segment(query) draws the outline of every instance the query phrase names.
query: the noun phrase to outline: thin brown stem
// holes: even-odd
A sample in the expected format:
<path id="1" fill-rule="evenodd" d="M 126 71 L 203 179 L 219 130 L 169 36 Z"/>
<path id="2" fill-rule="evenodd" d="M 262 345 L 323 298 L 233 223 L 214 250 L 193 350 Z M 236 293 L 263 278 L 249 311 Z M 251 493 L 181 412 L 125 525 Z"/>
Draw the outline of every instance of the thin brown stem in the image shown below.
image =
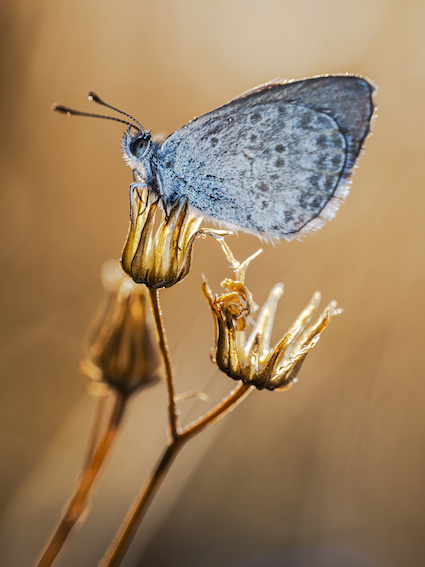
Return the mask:
<path id="1" fill-rule="evenodd" d="M 50 567 L 60 552 L 68 536 L 78 521 L 85 508 L 88 497 L 92 489 L 118 430 L 123 416 L 127 398 L 118 392 L 114 392 L 115 398 L 109 421 L 101 438 L 92 456 L 83 469 L 78 480 L 73 494 L 63 513 L 62 517 L 41 555 L 35 564 L 35 567 Z"/>
<path id="2" fill-rule="evenodd" d="M 166 376 L 166 381 L 168 396 L 168 412 L 170 432 L 172 439 L 176 439 L 178 436 L 178 423 L 177 410 L 175 396 L 175 390 L 170 357 L 167 342 L 163 325 L 159 300 L 159 291 L 148 287 L 155 324 L 157 331 L 160 349 L 164 364 Z"/>
<path id="3" fill-rule="evenodd" d="M 104 557 L 99 564 L 99 567 L 114 567 L 119 565 L 129 547 L 138 528 L 148 509 L 149 505 L 153 498 L 179 450 L 182 445 L 181 440 L 171 439 L 170 444 L 165 450 L 154 471 L 141 491 L 130 509 L 123 523 L 106 553 Z"/>
<path id="4" fill-rule="evenodd" d="M 97 398 L 97 402 L 95 410 L 95 413 L 91 427 L 87 444 L 86 454 L 84 458 L 84 468 L 89 463 L 97 446 L 102 429 L 102 426 L 106 411 L 107 395 L 102 395 Z"/>
<path id="5" fill-rule="evenodd" d="M 187 426 L 179 432 L 171 440 L 152 474 L 139 494 L 101 562 L 98 567 L 117 567 L 121 562 L 141 522 L 145 515 L 152 500 L 178 452 L 189 439 L 211 424 L 224 416 L 246 397 L 253 387 L 240 383 L 233 391 L 214 408 L 198 420 Z"/>
<path id="6" fill-rule="evenodd" d="M 223 417 L 237 406 L 254 388 L 253 386 L 247 385 L 240 382 L 236 388 L 216 406 L 204 415 L 184 428 L 180 432 L 180 438 L 185 441 L 216 421 L 217 421 Z"/>

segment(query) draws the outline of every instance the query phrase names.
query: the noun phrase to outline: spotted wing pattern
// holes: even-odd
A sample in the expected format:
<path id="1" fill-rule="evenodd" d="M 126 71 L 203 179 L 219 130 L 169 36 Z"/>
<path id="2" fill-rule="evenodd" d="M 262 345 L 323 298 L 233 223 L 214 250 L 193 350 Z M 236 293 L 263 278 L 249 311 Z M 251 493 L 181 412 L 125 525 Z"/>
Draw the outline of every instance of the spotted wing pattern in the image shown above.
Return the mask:
<path id="1" fill-rule="evenodd" d="M 187 195 L 192 205 L 208 216 L 229 225 L 273 238 L 283 237 L 289 240 L 311 228 L 320 226 L 321 218 L 331 217 L 344 194 L 347 180 L 369 130 L 369 125 L 373 110 L 372 96 L 373 88 L 366 80 L 352 76 L 328 76 L 281 84 L 277 83 L 265 85 L 242 95 L 223 106 L 194 120 L 168 137 L 160 147 L 154 161 L 160 187 L 166 200 L 171 203 L 180 196 Z"/>

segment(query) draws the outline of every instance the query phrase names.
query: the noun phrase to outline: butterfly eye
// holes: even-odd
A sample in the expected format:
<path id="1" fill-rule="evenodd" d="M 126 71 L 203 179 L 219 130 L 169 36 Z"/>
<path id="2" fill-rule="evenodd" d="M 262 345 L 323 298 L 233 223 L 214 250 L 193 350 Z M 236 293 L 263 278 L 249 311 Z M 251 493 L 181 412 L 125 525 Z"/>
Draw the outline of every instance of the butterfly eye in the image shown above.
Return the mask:
<path id="1" fill-rule="evenodd" d="M 149 138 L 141 137 L 140 137 L 133 141 L 131 148 L 131 152 L 137 157 L 139 157 L 143 156 L 147 149 L 149 144 Z"/>

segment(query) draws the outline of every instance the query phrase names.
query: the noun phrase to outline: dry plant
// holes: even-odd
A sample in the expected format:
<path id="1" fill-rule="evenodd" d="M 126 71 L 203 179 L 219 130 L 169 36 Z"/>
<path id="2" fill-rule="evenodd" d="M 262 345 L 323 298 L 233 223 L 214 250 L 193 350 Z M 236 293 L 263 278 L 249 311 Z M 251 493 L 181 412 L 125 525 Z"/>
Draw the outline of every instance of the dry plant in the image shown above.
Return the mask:
<path id="1" fill-rule="evenodd" d="M 177 454 L 186 442 L 214 422 L 223 417 L 245 398 L 254 388 L 283 391 L 292 387 L 306 355 L 316 344 L 331 318 L 338 313 L 335 302 L 330 303 L 314 324 L 309 324 L 321 299 L 317 291 L 284 337 L 271 349 L 270 342 L 273 322 L 278 300 L 284 290 L 282 284 L 275 285 L 257 317 L 250 335 L 246 338 L 246 327 L 253 322 L 252 315 L 257 308 L 245 283 L 247 267 L 260 251 L 241 263 L 236 260 L 224 239 L 227 231 L 200 228 L 201 220 L 191 213 L 187 201 L 179 199 L 155 229 L 155 218 L 158 208 L 158 199 L 146 188 L 142 190 L 135 185 L 132 189 L 130 203 L 130 226 L 121 261 L 122 271 L 116 263 L 106 265 L 102 273 L 106 292 L 103 306 L 81 365 L 82 371 L 92 379 L 92 390 L 99 396 L 99 416 L 108 395 L 113 401 L 109 417 L 103 431 L 98 432 L 101 419 L 95 419 L 89 438 L 87 457 L 71 497 L 54 532 L 36 563 L 35 567 L 49 567 L 54 563 L 76 523 L 80 522 L 120 426 L 129 399 L 141 389 L 158 381 L 161 359 L 166 382 L 168 402 L 168 443 L 159 461 L 134 502 L 110 547 L 100 563 L 101 567 L 119 566 L 154 496 Z M 172 366 L 161 314 L 159 291 L 182 281 L 190 270 L 194 243 L 197 237 L 213 235 L 222 247 L 234 275 L 222 282 L 223 293 L 214 295 L 205 280 L 202 289 L 212 311 L 215 337 L 211 358 L 221 371 L 237 382 L 236 386 L 218 405 L 188 425 L 181 425 L 176 404 L 182 396 L 176 394 Z"/>

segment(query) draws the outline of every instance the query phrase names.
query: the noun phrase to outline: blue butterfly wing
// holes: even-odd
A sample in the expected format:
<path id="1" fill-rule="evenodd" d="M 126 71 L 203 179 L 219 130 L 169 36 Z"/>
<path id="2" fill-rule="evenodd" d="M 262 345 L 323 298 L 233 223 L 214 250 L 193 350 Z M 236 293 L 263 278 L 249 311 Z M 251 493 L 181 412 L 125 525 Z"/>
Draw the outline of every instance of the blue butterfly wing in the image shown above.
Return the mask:
<path id="1" fill-rule="evenodd" d="M 327 76 L 286 83 L 272 83 L 257 88 L 242 95 L 223 106 L 192 121 L 169 136 L 159 148 L 153 163 L 161 190 L 166 202 L 171 204 L 176 198 L 186 195 L 192 205 L 218 222 L 273 238 L 284 238 L 288 240 L 313 228 L 319 228 L 327 218 L 332 217 L 346 193 L 347 181 L 370 128 L 370 122 L 373 112 L 373 86 L 364 79 L 353 76 Z"/>

